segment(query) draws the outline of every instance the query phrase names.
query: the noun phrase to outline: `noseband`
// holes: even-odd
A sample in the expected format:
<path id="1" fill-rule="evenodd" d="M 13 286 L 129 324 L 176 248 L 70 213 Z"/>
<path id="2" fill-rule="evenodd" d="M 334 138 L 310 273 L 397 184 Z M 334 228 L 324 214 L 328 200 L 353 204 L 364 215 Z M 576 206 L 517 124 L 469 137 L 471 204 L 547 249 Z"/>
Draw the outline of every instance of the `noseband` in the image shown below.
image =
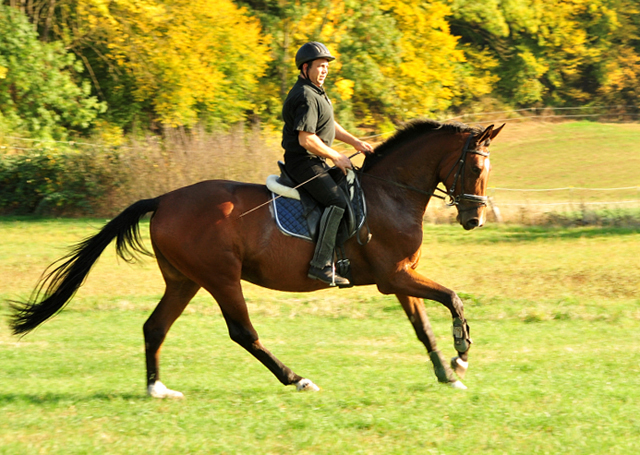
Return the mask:
<path id="1" fill-rule="evenodd" d="M 480 196 L 473 194 L 468 194 L 464 193 L 454 196 L 455 189 L 459 181 L 462 180 L 462 189 L 464 192 L 464 172 L 466 159 L 468 154 L 477 154 L 485 157 L 489 157 L 489 152 L 484 152 L 476 149 L 472 150 L 469 150 L 469 146 L 474 136 L 470 134 L 465 143 L 461 157 L 458 162 L 449 172 L 444 181 L 448 180 L 455 169 L 454 181 L 448 192 L 436 187 L 436 191 L 440 191 L 445 196 L 436 195 L 434 192 L 433 196 L 444 200 L 447 206 L 459 206 L 460 203 L 464 201 L 474 203 L 480 206 L 486 206 L 488 200 L 487 196 Z"/>

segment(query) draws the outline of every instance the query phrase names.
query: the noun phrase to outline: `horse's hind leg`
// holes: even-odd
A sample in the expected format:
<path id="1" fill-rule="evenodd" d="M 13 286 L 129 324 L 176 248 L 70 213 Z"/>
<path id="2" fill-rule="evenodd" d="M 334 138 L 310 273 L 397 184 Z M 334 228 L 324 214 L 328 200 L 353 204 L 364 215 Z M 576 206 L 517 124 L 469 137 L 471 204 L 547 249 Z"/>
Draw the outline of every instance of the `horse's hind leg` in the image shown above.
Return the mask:
<path id="1" fill-rule="evenodd" d="M 218 303 L 227 324 L 230 338 L 244 348 L 270 370 L 283 385 L 295 385 L 299 391 L 308 390 L 316 391 L 320 389 L 309 380 L 296 374 L 276 358 L 261 342 L 251 323 L 239 278 L 231 280 L 227 277 L 225 282 L 221 282 L 225 279 L 219 276 L 216 282 L 206 287 Z"/>
<path id="2" fill-rule="evenodd" d="M 453 387 L 460 388 L 466 388 L 455 376 L 438 349 L 437 349 L 435 337 L 425 310 L 422 299 L 400 294 L 396 295 L 409 319 L 413 326 L 418 338 L 425 346 L 433 365 L 436 376 L 439 382 L 444 383 L 450 383 Z"/>
<path id="3" fill-rule="evenodd" d="M 147 376 L 147 393 L 151 396 L 157 398 L 183 398 L 183 394 L 166 388 L 159 379 L 159 359 L 161 347 L 168 332 L 174 322 L 182 313 L 190 301 L 201 287 L 183 275 L 167 262 L 157 250 L 156 254 L 166 285 L 164 295 L 155 309 L 144 325 L 143 329 L 145 341 Z"/>

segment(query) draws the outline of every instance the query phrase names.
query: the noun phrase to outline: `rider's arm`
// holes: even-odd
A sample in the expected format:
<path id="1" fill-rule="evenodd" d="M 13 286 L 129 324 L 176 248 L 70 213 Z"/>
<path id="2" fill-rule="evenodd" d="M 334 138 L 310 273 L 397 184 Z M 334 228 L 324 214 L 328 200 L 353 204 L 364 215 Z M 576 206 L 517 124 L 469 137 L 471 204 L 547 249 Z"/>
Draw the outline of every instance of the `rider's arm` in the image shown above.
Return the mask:
<path id="1" fill-rule="evenodd" d="M 366 142 L 360 140 L 345 130 L 342 126 L 335 122 L 335 127 L 336 133 L 335 137 L 336 139 L 353 146 L 357 151 L 362 152 L 368 153 L 373 151 L 372 146 Z"/>
<path id="2" fill-rule="evenodd" d="M 298 136 L 298 140 L 301 146 L 303 147 L 311 153 L 318 156 L 329 159 L 339 168 L 346 173 L 346 169 L 352 168 L 351 162 L 347 156 L 342 154 L 327 146 L 316 134 L 303 131 L 299 131 Z"/>

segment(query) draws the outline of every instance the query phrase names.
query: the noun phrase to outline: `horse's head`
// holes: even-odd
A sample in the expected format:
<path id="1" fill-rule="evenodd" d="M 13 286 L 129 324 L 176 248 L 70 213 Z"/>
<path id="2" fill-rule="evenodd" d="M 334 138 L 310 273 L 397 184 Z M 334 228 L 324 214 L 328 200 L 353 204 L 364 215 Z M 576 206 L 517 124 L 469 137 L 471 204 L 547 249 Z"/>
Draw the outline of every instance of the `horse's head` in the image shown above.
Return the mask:
<path id="1" fill-rule="evenodd" d="M 488 147 L 492 139 L 496 137 L 505 124 L 496 129 L 491 125 L 478 134 L 468 133 L 462 151 L 457 151 L 450 160 L 446 160 L 441 171 L 441 179 L 447 189 L 447 204 L 456 206 L 458 213 L 457 220 L 465 230 L 470 230 L 483 225 L 486 218 L 485 214 L 487 203 L 487 198 L 486 194 L 489 175 L 491 170 Z"/>

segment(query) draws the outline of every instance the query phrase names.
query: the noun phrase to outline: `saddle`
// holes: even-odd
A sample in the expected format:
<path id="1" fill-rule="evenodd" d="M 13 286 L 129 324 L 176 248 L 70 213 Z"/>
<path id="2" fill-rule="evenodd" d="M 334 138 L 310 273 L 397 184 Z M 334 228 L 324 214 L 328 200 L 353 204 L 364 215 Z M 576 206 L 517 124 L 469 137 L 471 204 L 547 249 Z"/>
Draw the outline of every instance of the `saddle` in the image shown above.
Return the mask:
<path id="1" fill-rule="evenodd" d="M 267 178 L 266 186 L 272 193 L 272 209 L 277 226 L 284 234 L 304 239 L 313 242 L 317 240 L 319 224 L 324 208 L 317 203 L 303 187 L 295 188 L 296 184 L 286 172 L 283 162 L 278 161 L 281 176 L 271 175 Z M 336 241 L 336 246 L 341 247 L 345 241 L 354 236 L 366 222 L 366 204 L 361 185 L 354 171 L 349 169 L 346 178 L 339 183 L 339 188 L 349 202 L 339 229 Z"/>

